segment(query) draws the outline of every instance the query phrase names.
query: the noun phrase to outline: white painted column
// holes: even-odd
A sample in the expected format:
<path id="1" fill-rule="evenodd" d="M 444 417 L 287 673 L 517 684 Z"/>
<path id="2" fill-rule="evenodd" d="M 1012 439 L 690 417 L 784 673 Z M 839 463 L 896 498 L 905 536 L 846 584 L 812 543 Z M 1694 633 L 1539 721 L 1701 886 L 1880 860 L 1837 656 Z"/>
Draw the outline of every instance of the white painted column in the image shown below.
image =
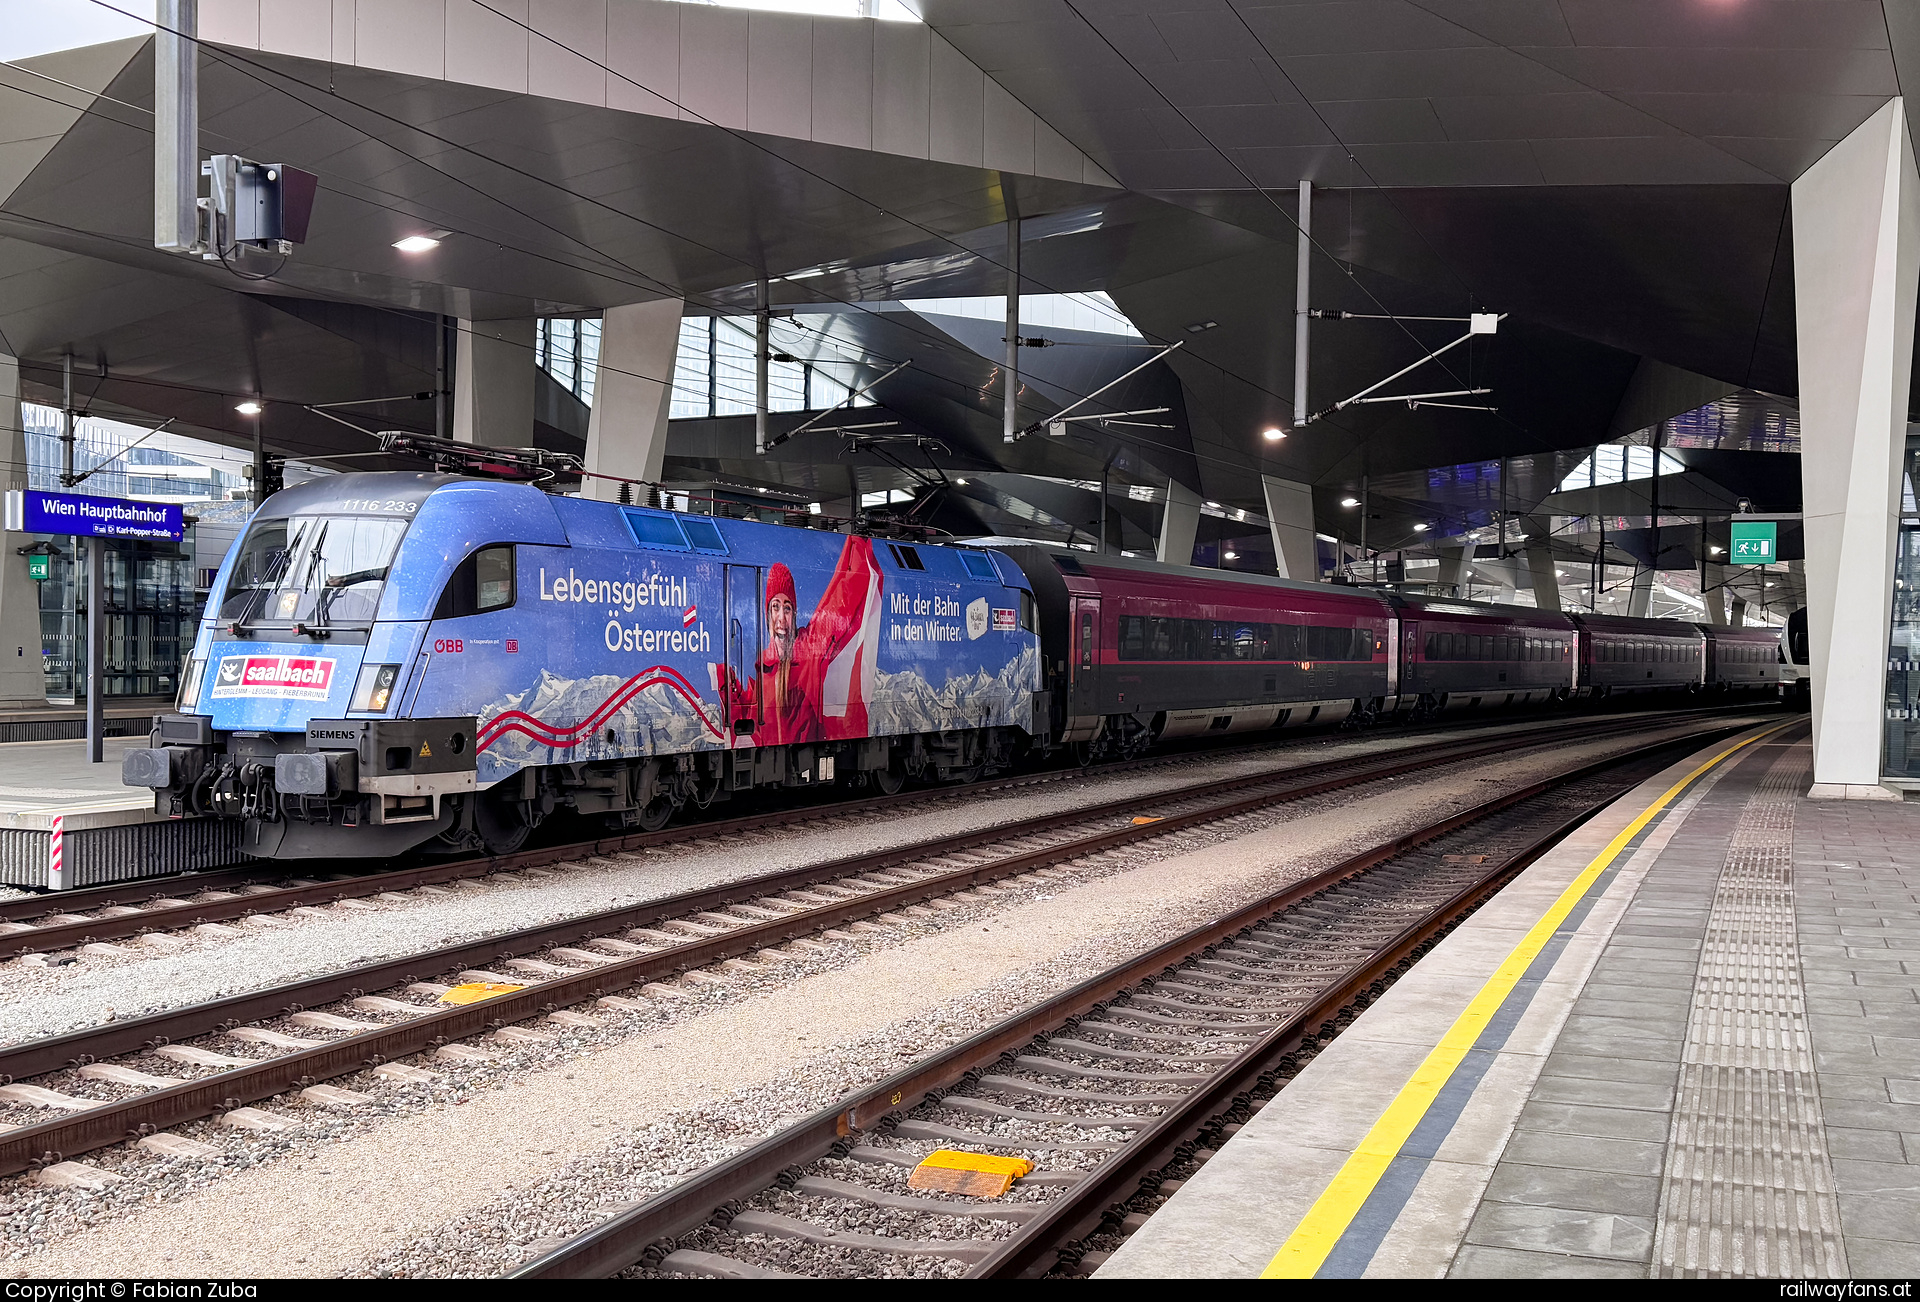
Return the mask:
<path id="1" fill-rule="evenodd" d="M 1466 594 L 1468 549 L 1473 545 L 1458 541 L 1445 541 L 1434 544 L 1439 561 L 1438 582 L 1441 586 L 1452 589 L 1452 596 L 1463 598 Z"/>
<path id="2" fill-rule="evenodd" d="M 1528 534 L 1525 551 L 1530 582 L 1538 609 L 1558 612 L 1562 609 L 1559 582 L 1548 536 L 1548 527 L 1545 522 L 1528 520 L 1527 524 Z"/>
<path id="3" fill-rule="evenodd" d="M 1703 575 L 1705 582 L 1703 597 L 1706 607 L 1707 622 L 1713 627 L 1726 627 L 1727 623 L 1728 582 L 1729 578 L 1728 567 L 1720 564 L 1709 563 L 1703 566 Z"/>
<path id="4" fill-rule="evenodd" d="M 1175 480 L 1169 480 L 1160 533 L 1156 543 L 1156 558 L 1163 563 L 1191 566 L 1200 516 L 1201 498 L 1197 493 Z"/>
<path id="5" fill-rule="evenodd" d="M 1914 330 L 1916 280 L 1920 275 L 1920 185 L 1901 99 L 1890 100 L 1792 184 L 1792 205 L 1812 692 L 1815 798 L 1898 798 L 1880 785 L 1886 660 L 1890 631 L 1890 599 Z"/>
<path id="6" fill-rule="evenodd" d="M 1635 618 L 1646 618 L 1649 611 L 1655 572 L 1645 567 L 1638 567 L 1633 578 L 1629 594 L 1629 616 Z"/>
<path id="7" fill-rule="evenodd" d="M 28 560 L 16 552 L 30 540 L 26 534 L 0 534 L 0 701 L 12 706 L 46 704 L 39 611 L 39 584 L 28 575 Z M 0 354 L 0 419 L 4 419 L 6 434 L 5 489 L 19 491 L 28 487 L 27 458 L 18 361 L 10 356 Z"/>
<path id="8" fill-rule="evenodd" d="M 496 447 L 527 447 L 533 443 L 537 321 L 530 319 L 458 321 L 454 383 L 453 437 L 459 442 Z"/>
<path id="9" fill-rule="evenodd" d="M 586 452 L 587 471 L 656 483 L 663 475 L 672 387 L 683 304 L 678 300 L 658 300 L 610 308 L 605 314 Z M 616 480 L 587 478 L 581 495 L 600 500 L 618 500 L 620 484 Z M 638 490 L 633 500 L 645 501 L 645 490 Z"/>
<path id="10" fill-rule="evenodd" d="M 1311 486 L 1264 475 L 1262 479 L 1266 508 L 1276 555 L 1278 577 L 1316 583 L 1320 578 Z"/>

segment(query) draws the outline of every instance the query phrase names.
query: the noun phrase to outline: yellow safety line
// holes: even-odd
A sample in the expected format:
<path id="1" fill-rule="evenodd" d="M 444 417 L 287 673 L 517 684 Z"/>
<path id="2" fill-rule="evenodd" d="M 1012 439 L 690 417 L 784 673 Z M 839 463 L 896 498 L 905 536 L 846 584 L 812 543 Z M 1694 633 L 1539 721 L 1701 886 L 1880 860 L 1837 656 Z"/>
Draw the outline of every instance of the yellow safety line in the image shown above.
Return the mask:
<path id="1" fill-rule="evenodd" d="M 1786 723 L 1751 736 L 1712 757 L 1677 782 L 1621 831 L 1578 875 L 1499 966 L 1379 1118 L 1262 1273 L 1262 1278 L 1311 1278 L 1316 1274 L 1447 1082 L 1524 973 L 1593 884 L 1652 819 L 1702 775 L 1740 750 L 1790 725 Z"/>

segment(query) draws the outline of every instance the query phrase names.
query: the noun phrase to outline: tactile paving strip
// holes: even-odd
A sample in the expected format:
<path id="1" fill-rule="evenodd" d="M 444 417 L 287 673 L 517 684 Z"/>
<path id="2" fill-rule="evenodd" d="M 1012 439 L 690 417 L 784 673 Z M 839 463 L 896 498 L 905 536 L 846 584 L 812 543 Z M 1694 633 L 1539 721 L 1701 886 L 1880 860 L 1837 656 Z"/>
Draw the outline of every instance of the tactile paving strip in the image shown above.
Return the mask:
<path id="1" fill-rule="evenodd" d="M 1754 791 L 1736 826 L 1711 904 L 1683 1051 L 1655 1233 L 1654 1276 L 1843 1277 L 1848 1274 L 1807 1021 L 1793 906 L 1792 854 L 1794 799 L 1810 782 L 1810 758 L 1805 747 L 1787 749 Z"/>

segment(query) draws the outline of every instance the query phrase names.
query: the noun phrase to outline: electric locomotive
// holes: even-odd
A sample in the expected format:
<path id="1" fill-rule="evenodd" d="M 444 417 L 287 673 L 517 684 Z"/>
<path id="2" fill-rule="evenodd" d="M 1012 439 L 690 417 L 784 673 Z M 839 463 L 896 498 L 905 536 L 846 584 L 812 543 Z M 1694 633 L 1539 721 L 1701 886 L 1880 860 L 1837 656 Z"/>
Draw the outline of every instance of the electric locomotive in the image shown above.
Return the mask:
<path id="1" fill-rule="evenodd" d="M 157 718 L 149 747 L 126 752 L 122 781 L 153 789 L 160 814 L 245 820 L 245 850 L 269 858 L 388 856 L 420 845 L 508 852 L 558 807 L 645 829 L 748 788 L 851 781 L 896 791 L 909 777 L 967 778 L 1010 765 L 1030 740 L 1040 668 L 1032 593 L 1018 566 L 985 550 L 926 546 L 550 495 L 531 486 L 435 474 L 361 473 L 311 480 L 268 497 L 221 568 L 185 674 L 177 711 Z"/>

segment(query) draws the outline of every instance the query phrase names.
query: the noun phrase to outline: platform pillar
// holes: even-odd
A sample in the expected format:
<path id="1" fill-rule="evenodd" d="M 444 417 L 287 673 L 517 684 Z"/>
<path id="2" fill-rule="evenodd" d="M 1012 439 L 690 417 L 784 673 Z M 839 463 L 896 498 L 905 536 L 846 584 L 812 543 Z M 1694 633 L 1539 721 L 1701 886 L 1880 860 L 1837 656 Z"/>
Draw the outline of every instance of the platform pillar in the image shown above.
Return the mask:
<path id="1" fill-rule="evenodd" d="M 1712 627 L 1727 627 L 1727 600 L 1729 589 L 1728 566 L 1709 563 L 1702 566 L 1703 584 L 1702 598 L 1705 604 L 1707 621 Z"/>
<path id="2" fill-rule="evenodd" d="M 1156 559 L 1163 563 L 1191 566 L 1200 517 L 1201 499 L 1199 495 L 1176 480 L 1169 479 L 1167 490 L 1167 498 L 1159 535 L 1156 541 Z"/>
<path id="3" fill-rule="evenodd" d="M 527 447 L 533 443 L 537 322 L 532 318 L 491 321 L 458 320 L 453 387 L 453 437 L 459 442 L 496 447 Z"/>
<path id="4" fill-rule="evenodd" d="M 1637 568 L 1630 589 L 1628 615 L 1634 618 L 1646 618 L 1650 607 L 1655 571 L 1644 567 Z"/>
<path id="5" fill-rule="evenodd" d="M 605 312 L 595 390 L 587 440 L 586 467 L 589 472 L 658 484 L 663 474 L 672 390 L 683 302 L 669 299 L 612 307 Z M 581 495 L 604 501 L 619 500 L 619 480 L 587 478 Z M 633 500 L 645 502 L 647 490 L 635 486 Z"/>
<path id="6" fill-rule="evenodd" d="M 1450 588 L 1454 597 L 1465 598 L 1467 588 L 1469 551 L 1473 544 L 1458 541 L 1435 543 L 1435 549 L 1439 560 L 1438 583 L 1443 587 Z"/>
<path id="7" fill-rule="evenodd" d="M 1312 493 L 1310 485 L 1263 475 L 1262 480 L 1267 512 L 1276 555 L 1276 572 L 1279 577 L 1315 583 L 1320 579 L 1314 524 Z"/>
<path id="8" fill-rule="evenodd" d="M 1562 609 L 1558 576 L 1550 542 L 1550 524 L 1544 520 L 1527 520 L 1526 524 L 1527 534 L 1525 553 L 1530 582 L 1535 598 L 1535 606 L 1541 610 L 1558 611 Z"/>
<path id="9" fill-rule="evenodd" d="M 1791 185 L 1814 745 L 1813 797 L 1897 799 L 1881 785 L 1885 667 L 1890 637 L 1891 593 L 1913 346 L 1916 280 L 1920 278 L 1920 186 L 1901 98 L 1892 99 L 1826 154 Z"/>
<path id="10" fill-rule="evenodd" d="M 38 585 L 29 575 L 28 560 L 16 551 L 30 541 L 25 534 L 0 534 L 0 705 L 37 706 L 47 703 L 43 668 Z M 19 364 L 15 358 L 0 353 L 0 418 L 4 418 L 6 445 L 5 486 L 9 491 L 28 488 L 27 459 Z"/>

